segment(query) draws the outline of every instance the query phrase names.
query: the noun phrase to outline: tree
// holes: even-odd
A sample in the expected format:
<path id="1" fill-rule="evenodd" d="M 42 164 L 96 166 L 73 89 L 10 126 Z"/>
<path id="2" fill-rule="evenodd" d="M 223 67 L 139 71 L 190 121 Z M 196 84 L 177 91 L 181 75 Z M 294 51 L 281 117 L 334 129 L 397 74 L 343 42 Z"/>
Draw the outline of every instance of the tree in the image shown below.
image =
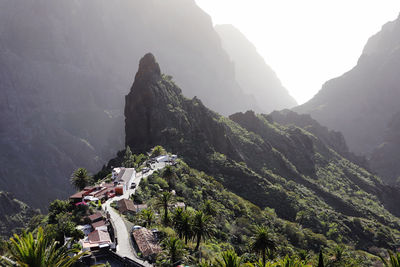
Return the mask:
<path id="1" fill-rule="evenodd" d="M 50 203 L 49 208 L 48 222 L 51 224 L 53 224 L 57 222 L 56 218 L 58 214 L 69 212 L 71 209 L 71 204 L 67 201 L 57 199 Z"/>
<path id="2" fill-rule="evenodd" d="M 213 232 L 212 217 L 208 215 L 207 215 L 202 211 L 197 211 L 194 216 L 193 221 L 192 229 L 193 233 L 193 236 L 196 240 L 196 246 L 195 250 L 198 250 L 199 248 L 200 243 L 202 239 L 204 240 L 209 237 L 213 236 Z"/>
<path id="3" fill-rule="evenodd" d="M 320 250 L 319 254 L 318 267 L 324 267 L 324 262 L 322 250 Z"/>
<path id="4" fill-rule="evenodd" d="M 184 213 L 185 212 L 183 208 L 179 207 L 175 209 L 173 213 L 172 218 L 173 225 L 178 234 L 179 238 L 182 239 L 183 237 L 183 228 L 182 230 Z"/>
<path id="5" fill-rule="evenodd" d="M 393 252 L 389 251 L 388 250 L 389 256 L 389 261 L 381 256 L 380 255 L 381 260 L 385 267 L 400 267 L 400 253 L 398 253 L 394 254 Z"/>
<path id="6" fill-rule="evenodd" d="M 158 145 L 156 146 L 152 149 L 151 156 L 152 157 L 156 157 L 162 155 L 166 153 L 165 149 L 162 146 Z"/>
<path id="7" fill-rule="evenodd" d="M 88 172 L 85 168 L 78 168 L 71 176 L 71 183 L 76 189 L 80 191 L 84 189 L 85 187 L 90 185 L 92 183 L 92 179 Z"/>
<path id="8" fill-rule="evenodd" d="M 276 246 L 275 242 L 268 232 L 267 228 L 263 227 L 258 227 L 257 226 L 255 235 L 252 238 L 253 240 L 251 244 L 251 250 L 261 255 L 262 259 L 263 266 L 265 266 L 267 253 L 271 253 L 276 250 Z"/>
<path id="9" fill-rule="evenodd" d="M 125 151 L 125 155 L 124 156 L 122 166 L 128 168 L 132 168 L 136 167 L 135 157 L 132 152 L 129 146 L 127 146 Z"/>
<path id="10" fill-rule="evenodd" d="M 170 192 L 164 191 L 166 192 L 162 192 L 157 198 L 155 203 L 155 207 L 160 208 L 161 208 L 165 211 L 164 212 L 163 222 L 165 226 L 168 225 L 169 221 L 168 212 L 169 206 L 175 203 L 176 203 L 176 201 L 173 194 Z"/>
<path id="11" fill-rule="evenodd" d="M 212 201 L 210 200 L 206 200 L 204 204 L 203 205 L 203 209 L 204 213 L 211 216 L 215 216 L 217 214 L 217 210 Z"/>
<path id="12" fill-rule="evenodd" d="M 191 238 L 193 234 L 192 227 L 191 214 L 187 211 L 186 210 L 183 214 L 181 226 L 182 232 L 185 239 L 185 244 L 187 244 L 189 239 Z"/>
<path id="13" fill-rule="evenodd" d="M 143 209 L 140 213 L 141 217 L 144 222 L 144 226 L 147 227 L 151 226 L 153 223 L 155 219 L 155 215 L 153 211 L 149 209 Z"/>
<path id="14" fill-rule="evenodd" d="M 9 257 L 11 261 L 6 260 L 6 264 L 10 266 L 15 266 L 14 261 L 18 266 L 35 267 L 68 267 L 72 265 L 80 258 L 88 253 L 78 253 L 79 249 L 68 249 L 66 245 L 57 248 L 57 242 L 45 236 L 42 228 L 40 227 L 37 232 L 36 237 L 33 236 L 32 232 L 28 233 L 24 232 L 19 236 L 15 234 L 13 238 L 10 239 L 10 246 L 8 250 L 10 256 Z M 69 256 L 69 255 L 77 254 L 74 256 Z"/>
<path id="15" fill-rule="evenodd" d="M 226 251 L 221 254 L 221 258 L 216 260 L 216 264 L 215 265 L 219 267 L 238 267 L 243 266 L 242 263 L 242 259 L 237 255 L 235 251 L 231 250 L 227 250 L 229 251 Z"/>
<path id="16" fill-rule="evenodd" d="M 161 256 L 163 260 L 163 265 L 170 266 L 176 266 L 183 261 L 186 257 L 186 251 L 183 244 L 181 240 L 175 237 L 171 237 L 169 238 L 164 240 L 163 243 L 164 251 L 162 256 Z"/>
<path id="17" fill-rule="evenodd" d="M 172 188 L 175 182 L 175 177 L 176 175 L 173 167 L 169 165 L 164 168 L 164 169 L 162 177 L 167 181 L 170 188 Z"/>

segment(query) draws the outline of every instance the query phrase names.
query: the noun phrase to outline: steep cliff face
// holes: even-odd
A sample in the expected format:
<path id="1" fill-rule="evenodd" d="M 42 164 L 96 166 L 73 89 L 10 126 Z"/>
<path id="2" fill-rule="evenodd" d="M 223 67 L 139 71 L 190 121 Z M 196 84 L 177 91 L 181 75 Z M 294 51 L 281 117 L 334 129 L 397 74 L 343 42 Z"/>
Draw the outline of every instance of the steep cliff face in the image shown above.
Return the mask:
<path id="1" fill-rule="evenodd" d="M 340 77 L 331 80 L 326 83 L 315 97 L 303 105 L 293 109 L 298 112 L 311 114 L 313 118 L 332 129 L 342 131 L 351 150 L 358 153 L 369 154 L 383 141 L 386 126 L 394 114 L 399 111 L 398 99 L 400 98 L 400 77 L 399 73 L 400 59 L 400 18 L 383 26 L 381 31 L 370 38 L 356 66 L 351 70 Z"/>
<path id="2" fill-rule="evenodd" d="M 393 183 L 400 184 L 400 164 L 399 166 L 400 158 L 400 112 L 395 114 L 386 129 L 384 142 L 377 147 L 373 152 L 370 161 L 371 166 L 373 170 L 374 170 L 388 182 Z"/>
<path id="3" fill-rule="evenodd" d="M 266 63 L 262 57 L 257 51 L 255 47 L 241 32 L 232 25 L 216 25 L 215 29 L 221 38 L 223 47 L 227 51 L 235 66 L 236 79 L 242 88 L 256 97 L 257 102 L 263 112 L 270 112 L 274 110 L 280 110 L 286 108 L 291 108 L 297 105 L 297 104 L 293 97 L 289 95 L 287 89 L 283 87 L 275 72 Z"/>
<path id="4" fill-rule="evenodd" d="M 135 66 L 140 57 L 149 50 L 155 52 L 169 73 L 175 76 L 175 80 L 185 88 L 185 94 L 201 96 L 208 105 L 225 114 L 251 107 L 256 108 L 253 99 L 244 93 L 235 81 L 233 64 L 222 48 L 219 37 L 214 30 L 210 17 L 197 7 L 193 0 L 138 0 L 126 1 L 88 0 L 82 1 L 54 0 L 2 0 L 0 5 L 0 159 L 4 167 L 0 171 L 0 189 L 15 193 L 17 197 L 36 207 L 45 207 L 50 199 L 65 197 L 73 190 L 69 187 L 69 175 L 76 167 L 86 167 L 93 171 L 124 146 L 123 97 L 127 92 Z"/>
<path id="5" fill-rule="evenodd" d="M 0 191 L 0 237 L 6 238 L 11 237 L 15 230 L 16 231 L 25 228 L 32 217 L 39 214 L 39 213 L 28 206 L 24 203 L 18 200 L 10 193 Z"/>
<path id="6" fill-rule="evenodd" d="M 188 99 L 182 96 L 180 88 L 167 75 L 161 74 L 160 68 L 153 55 L 148 54 L 141 59 L 138 72 L 130 92 L 126 97 L 125 113 L 126 131 L 126 142 L 135 152 L 144 152 L 159 144 L 176 153 L 192 166 L 213 175 L 229 189 L 263 208 L 268 207 L 274 208 L 279 217 L 294 221 L 302 209 L 314 215 L 303 220 L 304 225 L 318 232 L 325 233 L 322 225 L 313 219 L 324 221 L 321 215 L 331 223 L 338 224 L 339 231 L 354 240 L 358 240 L 360 247 L 381 243 L 362 233 L 349 230 L 355 228 L 350 217 L 359 217 L 369 221 L 378 229 L 380 224 L 390 224 L 393 229 L 399 229 L 399 219 L 392 214 L 400 215 L 400 210 L 394 206 L 389 205 L 393 200 L 387 201 L 396 190 L 384 186 L 378 177 L 372 175 L 362 168 L 352 163 L 334 150 L 335 146 L 344 149 L 343 138 L 338 138 L 340 142 L 336 144 L 333 137 L 323 141 L 317 135 L 295 126 L 284 126 L 273 121 L 270 116 L 257 114 L 251 111 L 244 113 L 238 113 L 226 118 L 206 108 L 198 98 Z M 386 237 L 390 239 L 389 243 L 393 244 L 395 236 Z"/>

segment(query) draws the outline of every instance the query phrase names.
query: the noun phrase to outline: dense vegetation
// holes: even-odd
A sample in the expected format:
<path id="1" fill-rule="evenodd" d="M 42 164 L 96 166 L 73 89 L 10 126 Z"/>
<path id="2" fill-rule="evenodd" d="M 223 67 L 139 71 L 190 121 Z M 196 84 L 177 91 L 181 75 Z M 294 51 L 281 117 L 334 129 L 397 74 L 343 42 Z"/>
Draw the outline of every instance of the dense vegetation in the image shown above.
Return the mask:
<path id="1" fill-rule="evenodd" d="M 132 90 L 126 98 L 126 142 L 135 152 L 145 152 L 159 143 L 168 150 L 177 153 L 191 166 L 213 176 L 223 186 L 262 209 L 271 209 L 276 213 L 277 217 L 292 222 L 285 227 L 289 230 L 299 225 L 301 229 L 309 229 L 329 240 L 353 246 L 357 249 L 375 252 L 383 248 L 393 249 L 399 246 L 400 208 L 395 204 L 399 195 L 397 190 L 384 185 L 380 179 L 355 163 L 358 159 L 347 153 L 345 147 L 338 152 L 334 150 L 345 145 L 344 141 L 337 133 L 326 131 L 322 133 L 308 129 L 307 125 L 298 126 L 278 124 L 271 116 L 250 112 L 234 114 L 228 118 L 221 116 L 205 107 L 198 98 L 188 99 L 182 96 L 181 91 L 168 76 L 162 75 L 157 63 L 152 55 L 146 55 L 141 61 Z M 297 246 L 305 246 L 301 235 L 295 234 L 287 239 Z M 313 125 L 313 129 L 319 129 L 318 125 Z M 137 125 L 147 125 L 147 127 L 137 127 Z"/>
<path id="2" fill-rule="evenodd" d="M 273 210 L 269 208 L 261 209 L 257 206 L 229 191 L 212 177 L 190 167 L 180 159 L 174 167 L 169 166 L 161 171 L 157 171 L 147 178 L 142 179 L 136 192 L 132 197 L 136 203 L 146 203 L 149 207 L 129 219 L 135 223 L 150 228 L 158 228 L 163 234 L 162 244 L 166 251 L 159 258 L 159 263 L 166 266 L 178 258 L 182 261 L 195 261 L 201 257 L 203 266 L 220 266 L 218 262 L 224 261 L 224 257 L 235 257 L 241 263 L 262 261 L 263 257 L 272 266 L 278 262 L 290 261 L 298 262 L 299 266 L 310 264 L 317 265 L 318 259 L 318 253 L 322 248 L 325 252 L 325 262 L 331 266 L 368 266 L 379 259 L 366 252 L 358 251 L 353 247 L 342 244 L 302 226 L 298 223 L 280 219 Z M 196 226 L 198 221 L 203 221 L 203 234 L 200 239 L 196 234 Z M 187 205 L 184 209 L 179 207 L 175 208 L 174 204 L 181 201 Z M 264 240 L 257 243 L 255 237 Z"/>
<path id="3" fill-rule="evenodd" d="M 39 211 L 33 209 L 26 204 L 22 202 L 15 198 L 13 194 L 5 192 L 0 192 L 0 238 L 7 238 L 11 236 L 15 233 L 20 231 L 25 228 L 28 227 L 28 223 L 31 218 L 39 214 Z"/>

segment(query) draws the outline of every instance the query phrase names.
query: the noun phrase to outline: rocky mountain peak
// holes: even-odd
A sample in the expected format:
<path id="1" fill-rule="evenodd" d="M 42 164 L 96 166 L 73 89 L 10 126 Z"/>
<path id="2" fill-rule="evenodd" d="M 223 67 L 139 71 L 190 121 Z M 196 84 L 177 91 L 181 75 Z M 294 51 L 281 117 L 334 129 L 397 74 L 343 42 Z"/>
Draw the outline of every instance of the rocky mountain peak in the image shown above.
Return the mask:
<path id="1" fill-rule="evenodd" d="M 152 53 L 148 53 L 142 57 L 140 61 L 138 70 L 135 77 L 135 83 L 147 83 L 148 81 L 159 80 L 161 76 L 161 72 L 160 67 L 156 60 L 156 59 Z"/>

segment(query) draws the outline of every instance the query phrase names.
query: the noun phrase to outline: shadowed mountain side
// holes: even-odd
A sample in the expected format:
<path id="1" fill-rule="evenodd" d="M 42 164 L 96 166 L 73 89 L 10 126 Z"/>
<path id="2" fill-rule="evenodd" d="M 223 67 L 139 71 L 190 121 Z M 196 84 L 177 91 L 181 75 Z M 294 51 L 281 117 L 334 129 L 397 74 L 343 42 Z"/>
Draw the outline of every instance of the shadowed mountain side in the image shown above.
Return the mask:
<path id="1" fill-rule="evenodd" d="M 234 66 L 221 46 L 221 42 L 213 27 L 211 18 L 198 7 L 193 0 L 114 0 L 81 0 L 77 1 L 63 0 L 2 0 L 0 4 L 0 132 L 0 159 L 4 167 L 0 172 L 0 189 L 14 193 L 20 199 L 35 207 L 46 207 L 50 199 L 67 197 L 72 190 L 69 185 L 69 175 L 76 167 L 85 167 L 92 171 L 97 169 L 120 148 L 124 147 L 123 105 L 124 97 L 127 93 L 136 64 L 142 55 L 150 50 L 155 52 L 165 67 L 185 89 L 185 94 L 191 96 L 198 95 L 210 106 L 224 114 L 251 108 L 257 109 L 254 99 L 242 91 L 235 79 Z"/>
<path id="2" fill-rule="evenodd" d="M 28 223 L 34 216 L 40 214 L 35 210 L 34 210 L 28 206 L 24 203 L 18 200 L 10 193 L 0 191 L 0 238 L 3 237 L 7 238 L 11 237 L 14 232 L 15 231 L 23 229 L 27 227 Z"/>

